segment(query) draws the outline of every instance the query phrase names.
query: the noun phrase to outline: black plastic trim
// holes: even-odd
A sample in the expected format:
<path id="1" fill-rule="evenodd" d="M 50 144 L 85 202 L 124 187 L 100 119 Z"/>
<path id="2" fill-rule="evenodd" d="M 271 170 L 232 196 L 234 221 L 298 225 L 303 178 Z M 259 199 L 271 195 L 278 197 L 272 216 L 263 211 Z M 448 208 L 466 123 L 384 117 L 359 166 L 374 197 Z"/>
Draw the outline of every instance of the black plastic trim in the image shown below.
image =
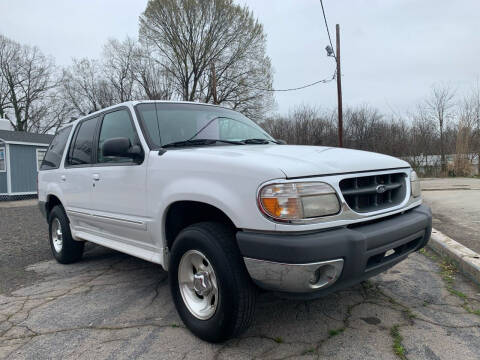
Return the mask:
<path id="1" fill-rule="evenodd" d="M 409 236 L 423 230 L 429 235 L 431 228 L 431 211 L 426 205 L 421 205 L 404 213 L 392 216 L 382 221 L 352 228 L 345 227 L 315 233 L 294 235 L 280 234 L 270 234 L 238 231 L 236 235 L 238 245 L 242 256 L 257 259 L 283 263 L 298 264 L 316 262 L 341 258 L 345 258 L 348 266 L 348 262 L 367 262 L 367 257 L 371 256 L 370 251 L 404 239 L 406 243 Z"/>
<path id="2" fill-rule="evenodd" d="M 359 171 L 349 172 L 332 173 L 324 174 L 310 175 L 306 176 L 288 177 L 287 175 L 286 179 L 291 180 L 295 179 L 314 178 L 318 177 L 335 176 L 339 175 L 356 174 L 367 173 L 371 172 L 386 171 L 395 170 L 410 169 L 410 167 L 406 166 L 408 167 L 385 168 L 381 169 L 375 169 Z"/>

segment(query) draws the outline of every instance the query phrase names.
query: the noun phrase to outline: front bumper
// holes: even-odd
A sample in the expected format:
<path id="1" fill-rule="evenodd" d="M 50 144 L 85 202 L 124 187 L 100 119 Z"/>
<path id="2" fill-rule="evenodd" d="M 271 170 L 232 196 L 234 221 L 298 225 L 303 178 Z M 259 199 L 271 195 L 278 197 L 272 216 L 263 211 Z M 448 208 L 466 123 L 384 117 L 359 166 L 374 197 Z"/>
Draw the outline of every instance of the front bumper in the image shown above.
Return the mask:
<path id="1" fill-rule="evenodd" d="M 430 238 L 432 223 L 431 210 L 424 204 L 403 213 L 372 221 L 319 232 L 303 234 L 281 234 L 246 232 L 237 232 L 237 241 L 248 271 L 254 282 L 263 288 L 280 292 L 296 294 L 304 298 L 314 298 L 357 283 L 386 270 L 404 259 L 412 252 L 423 248 Z"/>

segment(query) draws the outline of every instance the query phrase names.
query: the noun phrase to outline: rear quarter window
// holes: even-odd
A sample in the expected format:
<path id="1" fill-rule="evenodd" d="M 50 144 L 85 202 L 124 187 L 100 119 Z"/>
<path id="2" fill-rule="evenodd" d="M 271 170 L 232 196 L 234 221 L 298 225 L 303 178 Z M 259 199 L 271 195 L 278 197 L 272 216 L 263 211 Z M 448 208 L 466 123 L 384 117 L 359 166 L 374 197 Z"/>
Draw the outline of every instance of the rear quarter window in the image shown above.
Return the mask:
<path id="1" fill-rule="evenodd" d="M 54 138 L 51 143 L 41 163 L 40 170 L 44 170 L 57 169 L 60 165 L 69 135 L 73 126 L 69 126 L 60 130 Z"/>

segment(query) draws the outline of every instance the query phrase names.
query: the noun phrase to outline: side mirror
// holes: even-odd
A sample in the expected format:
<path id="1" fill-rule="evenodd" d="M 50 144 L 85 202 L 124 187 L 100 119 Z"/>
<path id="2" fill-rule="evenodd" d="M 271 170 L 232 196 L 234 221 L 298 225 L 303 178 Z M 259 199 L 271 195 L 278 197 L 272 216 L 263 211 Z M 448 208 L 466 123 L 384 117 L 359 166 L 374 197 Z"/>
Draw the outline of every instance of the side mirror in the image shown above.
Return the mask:
<path id="1" fill-rule="evenodd" d="M 121 137 L 117 138 L 112 138 L 105 140 L 105 141 L 102 147 L 103 156 L 129 157 L 130 157 L 129 151 L 131 147 L 130 139 L 126 138 Z"/>
<path id="2" fill-rule="evenodd" d="M 142 156 L 142 151 L 140 146 L 136 145 L 132 146 L 129 138 L 119 137 L 117 138 L 111 138 L 106 140 L 102 146 L 103 156 L 108 157 L 108 156 L 115 157 L 126 157 L 130 158 L 137 159 Z"/>

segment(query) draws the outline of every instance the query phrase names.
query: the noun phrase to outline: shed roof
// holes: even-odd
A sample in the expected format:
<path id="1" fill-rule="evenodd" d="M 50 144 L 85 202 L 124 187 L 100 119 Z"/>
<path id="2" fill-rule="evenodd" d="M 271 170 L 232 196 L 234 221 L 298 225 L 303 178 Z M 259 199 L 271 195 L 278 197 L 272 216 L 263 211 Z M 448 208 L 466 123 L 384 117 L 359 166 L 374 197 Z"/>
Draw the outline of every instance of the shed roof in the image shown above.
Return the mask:
<path id="1" fill-rule="evenodd" d="M 0 140 L 6 143 L 17 143 L 36 144 L 40 144 L 49 145 L 54 137 L 53 135 L 45 134 L 41 134 L 31 133 L 16 131 L 0 130 Z"/>

